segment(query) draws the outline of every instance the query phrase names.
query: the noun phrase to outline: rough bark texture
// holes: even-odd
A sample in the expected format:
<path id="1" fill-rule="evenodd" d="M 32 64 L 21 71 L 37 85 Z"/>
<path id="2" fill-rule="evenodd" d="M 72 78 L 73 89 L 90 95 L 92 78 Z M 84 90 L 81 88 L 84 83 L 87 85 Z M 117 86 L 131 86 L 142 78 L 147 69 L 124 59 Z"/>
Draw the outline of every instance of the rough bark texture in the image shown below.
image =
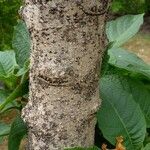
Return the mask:
<path id="1" fill-rule="evenodd" d="M 22 116 L 28 125 L 29 129 L 28 140 L 29 138 L 28 147 L 29 150 L 62 150 L 66 147 L 80 146 L 85 147 L 92 146 L 94 143 L 94 130 L 96 122 L 95 114 L 100 104 L 98 83 L 100 62 L 102 57 L 103 39 L 104 41 L 103 33 L 105 17 L 104 8 L 106 10 L 107 0 L 48 0 L 26 0 L 22 15 L 28 27 L 31 34 L 32 42 L 31 67 L 30 74 L 30 85 L 29 102 L 23 110 Z"/>

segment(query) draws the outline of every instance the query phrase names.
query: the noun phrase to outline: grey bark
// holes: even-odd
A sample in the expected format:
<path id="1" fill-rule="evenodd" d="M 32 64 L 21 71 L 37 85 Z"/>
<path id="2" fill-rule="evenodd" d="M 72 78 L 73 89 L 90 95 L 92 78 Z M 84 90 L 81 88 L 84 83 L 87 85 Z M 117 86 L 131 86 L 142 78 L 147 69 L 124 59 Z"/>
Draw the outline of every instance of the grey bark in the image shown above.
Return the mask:
<path id="1" fill-rule="evenodd" d="M 99 71 L 102 54 L 104 38 L 103 33 L 105 18 L 105 13 L 108 1 L 109 0 L 51 0 L 47 1 L 41 0 L 25 0 L 25 4 L 22 15 L 31 33 L 32 45 L 30 77 L 30 82 L 29 101 L 27 105 L 23 110 L 22 115 L 23 119 L 27 122 L 29 130 L 28 137 L 28 150 L 62 150 L 66 147 L 76 147 L 74 146 L 88 147 L 94 145 L 94 130 L 96 122 L 95 114 L 100 105 L 98 81 L 99 77 Z"/>

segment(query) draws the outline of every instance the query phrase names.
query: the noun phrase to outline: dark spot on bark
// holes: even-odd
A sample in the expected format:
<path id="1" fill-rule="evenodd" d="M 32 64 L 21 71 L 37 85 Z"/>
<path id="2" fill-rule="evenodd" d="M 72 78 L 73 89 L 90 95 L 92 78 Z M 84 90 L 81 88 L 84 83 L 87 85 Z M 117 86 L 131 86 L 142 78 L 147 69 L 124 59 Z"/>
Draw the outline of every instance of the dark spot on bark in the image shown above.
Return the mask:
<path id="1" fill-rule="evenodd" d="M 71 89 L 73 90 L 75 94 L 81 94 L 82 92 L 82 88 L 80 84 L 79 83 L 75 83 L 75 85 L 73 85 Z"/>
<path id="2" fill-rule="evenodd" d="M 56 13 L 58 9 L 57 8 L 53 8 L 51 7 L 49 11 L 49 13 L 54 14 Z"/>
<path id="3" fill-rule="evenodd" d="M 64 140 L 64 141 L 68 139 L 67 130 L 66 129 L 62 129 L 64 130 L 60 132 L 62 133 L 59 134 L 59 138 L 60 140 Z"/>
<path id="4" fill-rule="evenodd" d="M 62 37 L 68 42 L 77 42 L 77 36 L 75 32 L 74 33 L 74 29 L 71 28 L 70 30 L 68 29 L 69 30 L 64 30 L 63 33 Z"/>

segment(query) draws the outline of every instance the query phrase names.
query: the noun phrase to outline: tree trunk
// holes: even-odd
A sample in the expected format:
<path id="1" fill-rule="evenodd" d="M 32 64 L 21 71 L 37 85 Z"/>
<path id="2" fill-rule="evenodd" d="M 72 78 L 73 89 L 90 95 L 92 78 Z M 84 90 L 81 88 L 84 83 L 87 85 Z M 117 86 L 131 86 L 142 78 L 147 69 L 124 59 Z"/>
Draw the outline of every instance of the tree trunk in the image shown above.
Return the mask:
<path id="1" fill-rule="evenodd" d="M 29 128 L 28 139 L 28 150 L 62 150 L 66 147 L 76 147 L 74 146 L 88 147 L 94 145 L 94 133 L 96 121 L 96 112 L 100 105 L 98 79 L 99 81 L 99 71 L 102 54 L 104 37 L 103 30 L 104 32 L 105 13 L 107 8 L 108 0 L 83 0 L 26 0 L 22 15 L 28 27 L 31 34 L 32 44 L 31 60 L 30 79 L 30 84 L 29 101 L 26 107 L 23 109 L 22 116 L 27 123 Z"/>

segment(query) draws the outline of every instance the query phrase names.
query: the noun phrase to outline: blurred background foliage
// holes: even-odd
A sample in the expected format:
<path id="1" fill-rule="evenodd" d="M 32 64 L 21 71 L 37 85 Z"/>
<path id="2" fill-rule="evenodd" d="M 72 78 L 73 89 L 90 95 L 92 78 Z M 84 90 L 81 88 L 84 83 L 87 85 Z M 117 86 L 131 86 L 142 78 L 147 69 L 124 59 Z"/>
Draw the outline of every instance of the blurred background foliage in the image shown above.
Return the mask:
<path id="1" fill-rule="evenodd" d="M 150 0 L 113 0 L 113 2 L 111 8 L 111 9 L 113 13 L 122 14 L 135 14 L 144 13 L 148 13 L 150 10 Z"/>
<path id="2" fill-rule="evenodd" d="M 19 19 L 18 11 L 21 5 L 21 0 L 0 0 L 0 50 L 2 50 L 7 49 L 7 50 L 11 48 L 11 44 L 13 32 L 13 28 L 17 23 L 18 17 Z"/>

